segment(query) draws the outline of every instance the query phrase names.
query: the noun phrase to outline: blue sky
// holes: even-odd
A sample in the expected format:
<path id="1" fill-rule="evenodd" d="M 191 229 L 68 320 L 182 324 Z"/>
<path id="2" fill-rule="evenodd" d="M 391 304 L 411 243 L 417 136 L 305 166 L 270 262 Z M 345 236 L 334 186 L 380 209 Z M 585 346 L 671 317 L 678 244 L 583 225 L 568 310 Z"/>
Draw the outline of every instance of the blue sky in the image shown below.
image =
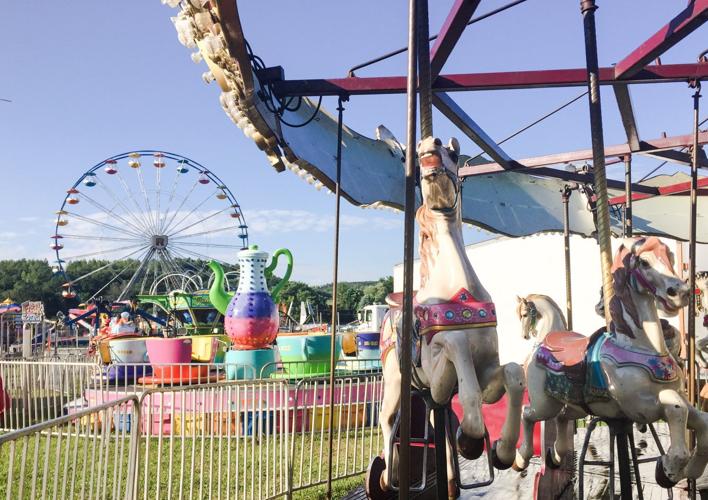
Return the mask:
<path id="1" fill-rule="evenodd" d="M 0 139 L 3 188 L 0 198 L 0 258 L 52 257 L 48 247 L 53 229 L 53 211 L 58 209 L 67 188 L 90 166 L 111 155 L 140 148 L 174 151 L 194 159 L 220 175 L 238 199 L 251 226 L 250 239 L 268 251 L 283 246 L 292 249 L 296 260 L 294 278 L 318 284 L 331 280 L 334 197 L 315 190 L 290 172 L 276 173 L 259 150 L 221 111 L 216 84 L 205 85 L 200 77 L 207 67 L 190 62 L 189 51 L 179 44 L 170 19 L 176 12 L 156 0 L 88 1 L 67 2 L 31 1 L 8 3 L 0 20 L 0 45 L 5 48 L 0 79 L 0 96 L 13 102 L 0 102 Z M 294 2 L 254 0 L 238 2 L 245 33 L 255 52 L 269 65 L 283 65 L 287 78 L 342 77 L 352 65 L 406 44 L 406 2 L 362 0 L 354 4 L 321 0 Z M 575 67 L 584 65 L 582 25 L 578 2 L 532 0 L 469 28 L 444 69 L 445 73 Z M 340 278 L 346 280 L 374 279 L 389 273 L 402 256 L 402 214 L 361 209 L 344 202 Z M 455 98 L 493 138 L 502 138 L 583 91 L 579 88 L 459 94 Z M 603 1 L 598 12 L 599 52 L 601 65 L 615 63 L 686 5 L 683 1 L 616 2 Z M 647 138 L 691 132 L 691 91 L 683 84 L 634 86 L 632 90 L 641 135 Z M 504 146 L 513 156 L 522 157 L 590 147 L 586 100 L 582 100 Z M 355 97 L 346 106 L 347 125 L 371 137 L 376 126 L 383 123 L 401 139 L 405 136 L 405 96 L 399 96 Z M 707 40 L 704 26 L 664 56 L 663 63 L 693 62 Z M 605 143 L 622 143 L 624 136 L 612 92 L 603 91 Z M 476 154 L 477 148 L 438 114 L 434 115 L 435 135 L 460 137 L 464 153 Z M 361 76 L 405 74 L 405 55 L 357 73 Z M 431 32 L 438 30 L 452 2 L 431 2 Z M 659 164 L 655 159 L 636 160 L 637 175 Z M 466 228 L 467 243 L 489 236 Z M 504 2 L 484 1 L 478 12 L 491 10 Z M 336 102 L 325 98 L 324 106 L 333 112 Z M 613 166 L 609 175 L 618 176 L 621 166 Z"/>

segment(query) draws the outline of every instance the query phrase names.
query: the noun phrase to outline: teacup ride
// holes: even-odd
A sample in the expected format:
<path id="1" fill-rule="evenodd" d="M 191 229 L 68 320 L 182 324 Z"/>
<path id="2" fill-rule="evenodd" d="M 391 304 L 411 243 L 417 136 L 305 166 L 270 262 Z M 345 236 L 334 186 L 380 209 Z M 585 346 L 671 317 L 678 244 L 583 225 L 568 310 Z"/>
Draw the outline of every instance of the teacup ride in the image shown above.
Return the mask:
<path id="1" fill-rule="evenodd" d="M 210 289 L 209 298 L 214 307 L 224 316 L 224 329 L 232 344 L 232 349 L 225 354 L 225 361 L 228 379 L 268 378 L 276 369 L 276 353 L 273 347 L 279 329 L 280 319 L 276 303 L 280 292 L 292 273 L 293 260 L 290 251 L 286 249 L 279 249 L 274 252 L 271 262 L 267 265 L 269 253 L 259 250 L 258 245 L 252 245 L 238 253 L 240 277 L 236 293 L 229 293 L 224 288 L 224 271 L 221 265 L 213 260 L 209 264 L 214 273 L 214 280 Z M 283 277 L 273 288 L 272 292 L 268 291 L 267 278 L 271 276 L 277 265 L 281 255 L 287 259 L 287 268 Z"/>
<path id="2" fill-rule="evenodd" d="M 193 338 L 189 337 L 176 337 L 170 338 L 150 337 L 145 340 L 147 352 L 152 369 L 152 375 L 140 377 L 137 382 L 146 385 L 183 385 L 213 382 L 217 380 L 219 376 L 210 374 L 210 365 L 205 363 L 192 363 Z"/>
<path id="3" fill-rule="evenodd" d="M 295 379 L 328 375 L 331 369 L 330 351 L 331 347 L 331 334 L 321 333 L 296 332 L 292 333 L 280 332 L 277 337 L 277 346 L 283 371 L 276 376 Z M 337 335 L 335 339 L 335 364 L 339 360 L 342 347 L 342 335 Z"/>
<path id="4" fill-rule="evenodd" d="M 142 304 L 152 306 L 163 315 L 175 322 L 175 329 L 184 337 L 189 336 L 192 340 L 192 361 L 199 363 L 223 363 L 226 352 L 230 344 L 228 336 L 223 333 L 223 317 L 214 307 L 209 300 L 209 291 L 201 290 L 190 293 L 176 290 L 165 294 L 138 295 L 137 299 Z"/>

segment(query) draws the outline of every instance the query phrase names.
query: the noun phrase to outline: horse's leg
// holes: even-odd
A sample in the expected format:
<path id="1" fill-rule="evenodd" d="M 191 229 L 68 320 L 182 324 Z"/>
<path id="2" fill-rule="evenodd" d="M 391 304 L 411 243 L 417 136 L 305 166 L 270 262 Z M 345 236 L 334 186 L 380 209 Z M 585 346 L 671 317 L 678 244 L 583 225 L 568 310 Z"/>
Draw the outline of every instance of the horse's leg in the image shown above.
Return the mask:
<path id="1" fill-rule="evenodd" d="M 665 389 L 661 391 L 658 398 L 663 410 L 663 415 L 669 427 L 670 437 L 670 446 L 666 454 L 657 462 L 656 471 L 656 482 L 663 487 L 670 487 L 674 485 L 683 477 L 682 473 L 689 459 L 689 454 L 685 437 L 687 421 L 690 406 L 682 395 L 674 390 Z"/>
<path id="2" fill-rule="evenodd" d="M 567 452 L 571 449 L 572 439 L 572 434 L 570 430 L 570 425 L 571 421 L 559 415 L 556 420 L 556 438 L 551 455 L 551 459 L 555 465 L 559 465 Z"/>
<path id="3" fill-rule="evenodd" d="M 447 404 L 457 383 L 460 403 L 463 409 L 463 416 L 457 438 L 458 450 L 463 457 L 472 460 L 478 458 L 483 451 L 485 428 L 481 408 L 481 392 L 468 342 L 465 336 L 446 337 L 443 341 L 434 342 L 430 345 L 434 361 L 432 374 L 429 378 L 431 382 L 431 395 L 434 401 L 439 404 Z"/>
<path id="4" fill-rule="evenodd" d="M 517 470 L 522 470 L 528 467 L 534 448 L 534 437 L 533 433 L 536 422 L 553 418 L 562 410 L 563 406 L 560 402 L 546 395 L 544 388 L 546 375 L 544 370 L 537 367 L 532 361 L 528 367 L 527 373 L 528 389 L 530 401 L 530 405 L 524 407 L 522 412 L 523 440 L 520 448 L 517 452 L 513 467 Z"/>
<path id="5" fill-rule="evenodd" d="M 493 403 L 499 400 L 506 391 L 507 397 L 507 408 L 505 420 L 503 425 L 500 439 L 493 443 L 494 460 L 496 468 L 503 469 L 508 468 L 514 461 L 519 433 L 523 395 L 526 384 L 526 379 L 523 369 L 516 363 L 509 363 L 502 366 L 498 366 L 485 372 L 492 373 L 491 377 L 485 377 L 484 402 Z"/>
<path id="6" fill-rule="evenodd" d="M 708 461 L 708 414 L 700 411 L 687 404 L 688 410 L 688 426 L 695 431 L 696 441 L 696 447 L 691 458 L 685 468 L 685 474 L 688 479 L 696 479 L 702 475 Z"/>
<path id="7" fill-rule="evenodd" d="M 401 377 L 396 350 L 392 348 L 386 357 L 384 368 L 384 393 L 379 418 L 382 431 L 384 446 L 384 459 L 386 463 L 386 469 L 395 465 L 389 462 L 393 458 L 391 454 L 391 437 L 396 416 L 400 406 L 401 392 Z M 384 490 L 388 489 L 388 470 L 385 470 L 381 477 L 381 484 Z M 395 477 L 396 470 L 394 468 L 393 472 Z"/>

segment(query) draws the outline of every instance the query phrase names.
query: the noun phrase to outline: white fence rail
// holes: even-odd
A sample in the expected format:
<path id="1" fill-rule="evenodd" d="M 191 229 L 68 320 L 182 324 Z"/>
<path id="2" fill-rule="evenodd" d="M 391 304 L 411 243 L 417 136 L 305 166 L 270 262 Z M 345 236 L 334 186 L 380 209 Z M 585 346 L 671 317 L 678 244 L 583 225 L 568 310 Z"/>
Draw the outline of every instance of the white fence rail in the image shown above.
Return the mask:
<path id="1" fill-rule="evenodd" d="M 64 467 L 70 476 L 88 469 L 97 475 L 70 477 L 85 487 L 78 496 L 100 498 L 132 495 L 144 498 L 226 498 L 263 499 L 281 497 L 325 483 L 330 465 L 328 439 L 330 408 L 330 387 L 328 377 L 289 380 L 280 373 L 270 379 L 225 381 L 226 365 L 209 366 L 208 377 L 193 379 L 191 384 L 173 379 L 174 385 L 150 385 L 139 376 L 129 383 L 106 380 L 106 367 L 88 363 L 66 363 L 58 364 L 0 361 L 0 375 L 13 402 L 0 417 L 3 429 L 31 425 L 0 437 L 0 471 L 7 469 L 13 493 L 6 498 L 33 498 L 43 483 L 55 481 L 57 471 Z M 383 390 L 380 371 L 336 376 L 334 386 L 332 468 L 332 479 L 341 479 L 363 473 L 371 457 L 379 453 L 383 445 L 378 425 L 379 407 Z M 169 365 L 162 373 L 182 373 L 183 365 Z M 115 482 L 130 470 L 130 493 L 123 482 Z M 50 497 L 63 498 L 63 490 L 51 490 Z M 120 458 L 115 464 L 107 458 L 120 451 Z M 57 462 L 45 459 L 54 454 L 62 459 Z M 143 365 L 130 365 L 130 370 L 143 370 Z M 73 485 L 67 491 L 77 492 Z"/>
<path id="2" fill-rule="evenodd" d="M 111 498 L 117 500 L 134 497 L 138 435 L 137 430 L 115 425 L 114 421 L 117 415 L 130 415 L 137 420 L 138 410 L 138 397 L 130 396 L 110 403 L 38 424 L 0 436 L 0 491 L 6 491 L 5 499 L 68 498 Z"/>

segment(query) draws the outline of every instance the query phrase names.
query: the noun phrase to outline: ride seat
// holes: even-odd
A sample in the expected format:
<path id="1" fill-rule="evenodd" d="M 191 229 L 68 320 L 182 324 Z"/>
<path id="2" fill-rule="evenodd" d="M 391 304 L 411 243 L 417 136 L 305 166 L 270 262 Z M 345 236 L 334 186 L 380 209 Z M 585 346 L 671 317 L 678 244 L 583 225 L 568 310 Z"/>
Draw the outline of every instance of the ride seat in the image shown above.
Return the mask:
<path id="1" fill-rule="evenodd" d="M 591 338 L 575 332 L 569 331 L 555 331 L 547 334 L 542 343 L 552 354 L 555 359 L 567 367 L 572 367 L 583 363 L 585 359 L 585 355 L 589 345 Z"/>

